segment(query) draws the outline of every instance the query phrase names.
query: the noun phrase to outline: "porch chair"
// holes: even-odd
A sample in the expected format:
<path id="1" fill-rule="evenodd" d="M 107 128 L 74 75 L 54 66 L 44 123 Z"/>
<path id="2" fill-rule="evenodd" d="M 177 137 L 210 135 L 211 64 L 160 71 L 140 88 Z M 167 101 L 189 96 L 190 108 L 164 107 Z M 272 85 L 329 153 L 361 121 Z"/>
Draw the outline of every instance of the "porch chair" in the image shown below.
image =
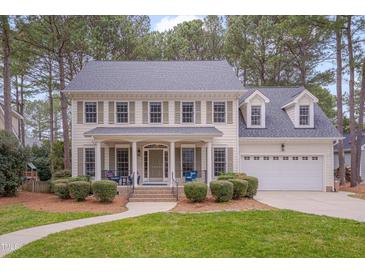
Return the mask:
<path id="1" fill-rule="evenodd" d="M 193 180 L 192 172 L 190 171 L 186 171 L 188 172 L 184 172 L 183 176 L 184 176 L 185 183 L 190 182 L 194 181 Z"/>
<path id="2" fill-rule="evenodd" d="M 120 183 L 121 177 L 122 176 L 116 176 L 112 170 L 108 170 L 105 175 L 105 177 L 109 180 L 115 181 L 118 185 Z"/>

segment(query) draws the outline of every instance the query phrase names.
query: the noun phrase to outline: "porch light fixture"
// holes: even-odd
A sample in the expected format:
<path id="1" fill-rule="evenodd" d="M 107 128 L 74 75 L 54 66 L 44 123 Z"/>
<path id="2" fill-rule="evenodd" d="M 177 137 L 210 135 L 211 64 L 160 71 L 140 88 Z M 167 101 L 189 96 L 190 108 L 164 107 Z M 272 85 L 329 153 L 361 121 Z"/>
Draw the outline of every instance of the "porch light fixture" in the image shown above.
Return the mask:
<path id="1" fill-rule="evenodd" d="M 141 152 L 139 148 L 137 151 L 137 156 L 140 157 L 140 154 Z"/>
<path id="2" fill-rule="evenodd" d="M 281 144 L 281 151 L 284 152 L 285 150 L 285 144 Z"/>

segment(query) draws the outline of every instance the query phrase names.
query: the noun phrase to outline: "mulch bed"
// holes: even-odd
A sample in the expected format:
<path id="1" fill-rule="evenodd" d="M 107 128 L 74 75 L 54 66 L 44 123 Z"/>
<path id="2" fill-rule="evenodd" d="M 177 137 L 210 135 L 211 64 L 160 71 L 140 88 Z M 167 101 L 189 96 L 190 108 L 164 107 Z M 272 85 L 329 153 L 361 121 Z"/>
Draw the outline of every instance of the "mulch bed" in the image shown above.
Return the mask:
<path id="1" fill-rule="evenodd" d="M 213 197 L 208 197 L 207 200 L 201 203 L 193 203 L 186 199 L 179 201 L 175 208 L 170 211 L 177 212 L 205 212 L 228 211 L 237 211 L 258 210 L 269 210 L 273 208 L 265 204 L 259 202 L 253 199 L 232 200 L 228 202 L 223 203 L 219 203 L 215 202 Z"/>
<path id="2" fill-rule="evenodd" d="M 365 195 L 365 183 L 362 183 L 356 186 L 357 187 L 352 187 L 351 188 L 350 183 L 347 183 L 343 185 L 340 185 L 340 191 L 343 191 L 357 193 L 364 193 Z"/>
<path id="3" fill-rule="evenodd" d="M 127 203 L 127 199 L 123 196 L 117 195 L 112 203 L 102 203 L 98 202 L 91 196 L 87 197 L 86 201 L 82 202 L 77 202 L 71 199 L 63 200 L 57 197 L 56 195 L 47 193 L 36 193 L 30 192 L 22 191 L 17 194 L 17 197 L 0 197 L 0 206 L 6 205 L 17 204 L 22 204 L 27 207 L 34 210 L 53 212 L 63 213 L 64 212 L 83 212 L 106 213 L 117 213 L 121 212 L 126 211 L 125 204 Z"/>

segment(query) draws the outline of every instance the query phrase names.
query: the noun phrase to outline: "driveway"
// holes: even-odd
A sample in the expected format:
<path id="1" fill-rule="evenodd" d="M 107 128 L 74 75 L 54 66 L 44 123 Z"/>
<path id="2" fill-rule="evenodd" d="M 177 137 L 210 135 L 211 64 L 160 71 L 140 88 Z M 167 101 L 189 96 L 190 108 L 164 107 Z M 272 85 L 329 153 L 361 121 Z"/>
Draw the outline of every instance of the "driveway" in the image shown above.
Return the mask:
<path id="1" fill-rule="evenodd" d="M 356 220 L 364 222 L 365 220 L 365 200 L 354 198 L 347 196 L 352 193 L 344 192 L 308 192 L 274 191 L 259 191 L 255 199 L 261 202 L 280 209 L 288 209 L 308 213 Z"/>

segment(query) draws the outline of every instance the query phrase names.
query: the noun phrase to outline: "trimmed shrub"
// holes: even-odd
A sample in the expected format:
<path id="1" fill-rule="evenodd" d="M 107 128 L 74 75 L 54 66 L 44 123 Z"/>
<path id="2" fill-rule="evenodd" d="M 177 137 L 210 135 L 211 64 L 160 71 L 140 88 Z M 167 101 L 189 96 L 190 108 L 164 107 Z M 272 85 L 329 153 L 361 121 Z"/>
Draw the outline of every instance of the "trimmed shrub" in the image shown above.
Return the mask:
<path id="1" fill-rule="evenodd" d="M 67 179 L 68 181 L 68 182 L 83 181 L 90 182 L 90 176 L 78 176 L 74 177 L 71 177 Z"/>
<path id="2" fill-rule="evenodd" d="M 233 185 L 231 182 L 222 180 L 219 180 L 211 182 L 210 187 L 212 195 L 214 196 L 217 202 L 226 202 L 232 199 L 233 193 Z"/>
<path id="3" fill-rule="evenodd" d="M 71 177 L 71 171 L 69 170 L 58 170 L 60 171 L 55 171 L 53 174 L 53 179 L 65 178 L 70 177 Z"/>
<path id="4" fill-rule="evenodd" d="M 26 161 L 28 157 L 27 152 L 24 148 L 19 142 L 15 135 L 4 130 L 0 130 L 0 196 L 14 196 L 22 182 L 23 177 L 24 179 L 24 170 L 26 165 Z"/>
<path id="5" fill-rule="evenodd" d="M 69 193 L 71 198 L 75 199 L 77 201 L 84 201 L 87 196 L 89 195 L 90 191 L 90 182 L 84 181 L 76 181 L 68 183 L 68 187 Z"/>
<path id="6" fill-rule="evenodd" d="M 52 180 L 50 184 L 50 192 L 54 192 L 54 185 L 58 183 L 61 183 L 68 184 L 69 182 L 67 178 L 62 178 L 64 179 L 60 179 Z"/>
<path id="7" fill-rule="evenodd" d="M 246 195 L 248 186 L 248 182 L 246 180 L 238 179 L 230 179 L 229 182 L 231 182 L 233 185 L 233 199 L 240 199 Z"/>
<path id="8" fill-rule="evenodd" d="M 117 183 L 113 181 L 109 180 L 100 180 L 92 183 L 92 191 L 95 197 L 98 201 L 105 202 L 109 202 L 113 201 L 113 200 L 117 194 Z"/>
<path id="9" fill-rule="evenodd" d="M 248 183 L 247 194 L 246 192 L 246 197 L 252 198 L 256 195 L 258 187 L 258 179 L 255 177 L 250 176 L 246 176 L 245 179 Z"/>
<path id="10" fill-rule="evenodd" d="M 57 183 L 55 184 L 54 185 L 54 192 L 58 197 L 62 199 L 66 199 L 70 198 L 68 186 L 66 183 Z"/>
<path id="11" fill-rule="evenodd" d="M 227 180 L 234 179 L 235 177 L 235 175 L 233 174 L 223 174 L 217 177 L 219 178 L 216 179 L 221 180 Z"/>
<path id="12" fill-rule="evenodd" d="M 207 195 L 207 192 L 208 188 L 206 184 L 199 182 L 191 182 L 193 183 L 188 183 L 184 185 L 184 192 L 188 200 L 189 200 L 192 202 L 201 202 L 205 200 Z"/>
<path id="13" fill-rule="evenodd" d="M 244 181 L 244 178 L 248 175 L 245 173 L 235 173 L 235 178 L 239 179 L 243 179 Z"/>

